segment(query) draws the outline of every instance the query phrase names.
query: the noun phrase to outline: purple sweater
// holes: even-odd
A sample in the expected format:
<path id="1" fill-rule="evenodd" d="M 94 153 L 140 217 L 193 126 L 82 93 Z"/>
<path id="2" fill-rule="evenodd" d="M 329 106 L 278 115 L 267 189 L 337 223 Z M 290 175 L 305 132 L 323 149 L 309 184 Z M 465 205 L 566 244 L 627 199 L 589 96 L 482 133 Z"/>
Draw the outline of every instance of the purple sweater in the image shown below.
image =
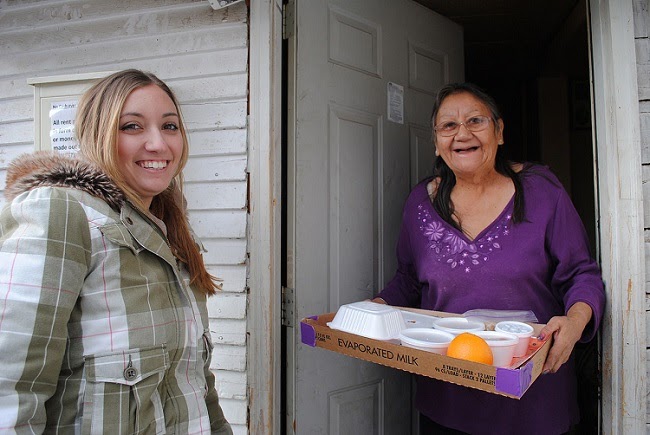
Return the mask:
<path id="1" fill-rule="evenodd" d="M 525 221 L 514 225 L 512 219 L 514 199 L 509 202 L 499 217 L 472 241 L 442 220 L 433 208 L 427 193 L 427 180 L 417 185 L 408 197 L 404 208 L 402 225 L 397 247 L 398 271 L 378 296 L 391 305 L 417 307 L 460 314 L 471 309 L 533 310 L 540 323 L 546 323 L 551 317 L 563 315 L 577 301 L 585 302 L 592 308 L 593 316 L 580 341 L 587 341 L 594 337 L 602 317 L 604 306 L 604 291 L 599 267 L 590 256 L 584 227 L 568 195 L 554 175 L 546 167 L 532 166 L 521 172 L 525 205 Z M 416 405 L 420 412 L 442 425 L 474 434 L 559 434 L 567 431 L 579 420 L 574 362 L 572 357 L 557 373 L 540 376 L 520 400 L 513 399 L 418 376 Z"/>

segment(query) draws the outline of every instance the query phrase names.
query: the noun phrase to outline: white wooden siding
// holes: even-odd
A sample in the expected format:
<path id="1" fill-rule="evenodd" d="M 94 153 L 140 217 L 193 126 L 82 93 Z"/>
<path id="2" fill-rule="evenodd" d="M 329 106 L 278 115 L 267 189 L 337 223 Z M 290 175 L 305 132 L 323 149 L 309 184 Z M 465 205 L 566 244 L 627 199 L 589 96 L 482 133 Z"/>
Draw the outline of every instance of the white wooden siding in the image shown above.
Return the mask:
<path id="1" fill-rule="evenodd" d="M 210 323 L 215 349 L 211 367 L 215 372 L 223 409 L 236 434 L 248 433 L 247 334 L 247 151 L 248 39 L 247 8 L 243 2 L 214 12 L 207 0 L 118 0 L 109 2 L 98 0 L 16 0 L 0 2 L 0 153 L 0 191 L 4 189 L 7 164 L 20 154 L 32 151 L 34 146 L 34 89 L 26 83 L 31 78 L 136 68 L 152 71 L 169 84 L 178 95 L 189 133 L 190 157 L 185 173 L 185 191 L 192 225 L 208 250 L 204 255 L 209 271 L 223 279 L 223 291 L 209 300 Z"/>

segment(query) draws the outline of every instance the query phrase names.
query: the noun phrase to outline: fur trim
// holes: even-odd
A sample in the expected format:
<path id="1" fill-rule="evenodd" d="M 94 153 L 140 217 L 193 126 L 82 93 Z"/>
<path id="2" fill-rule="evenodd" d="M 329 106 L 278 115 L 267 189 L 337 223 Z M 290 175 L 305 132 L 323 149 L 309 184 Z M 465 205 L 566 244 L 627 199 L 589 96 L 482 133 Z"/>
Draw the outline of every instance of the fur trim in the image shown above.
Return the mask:
<path id="1" fill-rule="evenodd" d="M 11 162 L 7 170 L 5 196 L 7 200 L 11 201 L 18 195 L 38 187 L 67 187 L 81 190 L 105 201 L 115 210 L 119 210 L 125 201 L 125 195 L 104 172 L 99 169 L 96 165 L 76 157 L 67 157 L 55 152 L 43 151 L 38 151 L 33 153 L 21 155 Z"/>

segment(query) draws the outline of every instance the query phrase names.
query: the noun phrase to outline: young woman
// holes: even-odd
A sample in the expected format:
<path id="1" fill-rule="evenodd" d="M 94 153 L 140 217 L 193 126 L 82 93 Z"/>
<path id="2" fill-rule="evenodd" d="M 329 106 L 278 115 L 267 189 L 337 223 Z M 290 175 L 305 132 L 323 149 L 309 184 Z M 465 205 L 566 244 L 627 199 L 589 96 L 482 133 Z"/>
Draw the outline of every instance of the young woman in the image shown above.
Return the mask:
<path id="1" fill-rule="evenodd" d="M 23 156 L 10 165 L 5 192 L 8 202 L 0 214 L 0 365 L 0 431 L 94 433 L 206 433 L 229 434 L 233 433 L 222 412 L 209 367 L 212 347 L 205 299 L 219 288 L 204 266 L 199 247 L 188 224 L 182 200 L 181 172 L 188 158 L 188 144 L 178 103 L 168 86 L 152 74 L 127 69 L 100 80 L 82 96 L 77 112 L 76 131 L 80 144 L 80 157 L 72 159 L 45 152 Z"/>

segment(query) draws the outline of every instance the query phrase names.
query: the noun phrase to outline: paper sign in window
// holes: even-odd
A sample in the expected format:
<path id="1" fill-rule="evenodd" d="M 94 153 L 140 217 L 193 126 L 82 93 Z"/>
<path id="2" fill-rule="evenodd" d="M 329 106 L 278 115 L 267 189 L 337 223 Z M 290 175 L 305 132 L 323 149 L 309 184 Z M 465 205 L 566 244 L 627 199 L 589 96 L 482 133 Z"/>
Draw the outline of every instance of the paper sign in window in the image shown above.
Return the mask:
<path id="1" fill-rule="evenodd" d="M 79 145 L 76 139 L 74 122 L 76 113 L 77 101 L 71 100 L 69 101 L 60 101 L 51 103 L 51 107 L 49 112 L 50 126 L 50 138 L 52 150 L 56 151 L 63 154 L 76 154 L 79 150 Z"/>

